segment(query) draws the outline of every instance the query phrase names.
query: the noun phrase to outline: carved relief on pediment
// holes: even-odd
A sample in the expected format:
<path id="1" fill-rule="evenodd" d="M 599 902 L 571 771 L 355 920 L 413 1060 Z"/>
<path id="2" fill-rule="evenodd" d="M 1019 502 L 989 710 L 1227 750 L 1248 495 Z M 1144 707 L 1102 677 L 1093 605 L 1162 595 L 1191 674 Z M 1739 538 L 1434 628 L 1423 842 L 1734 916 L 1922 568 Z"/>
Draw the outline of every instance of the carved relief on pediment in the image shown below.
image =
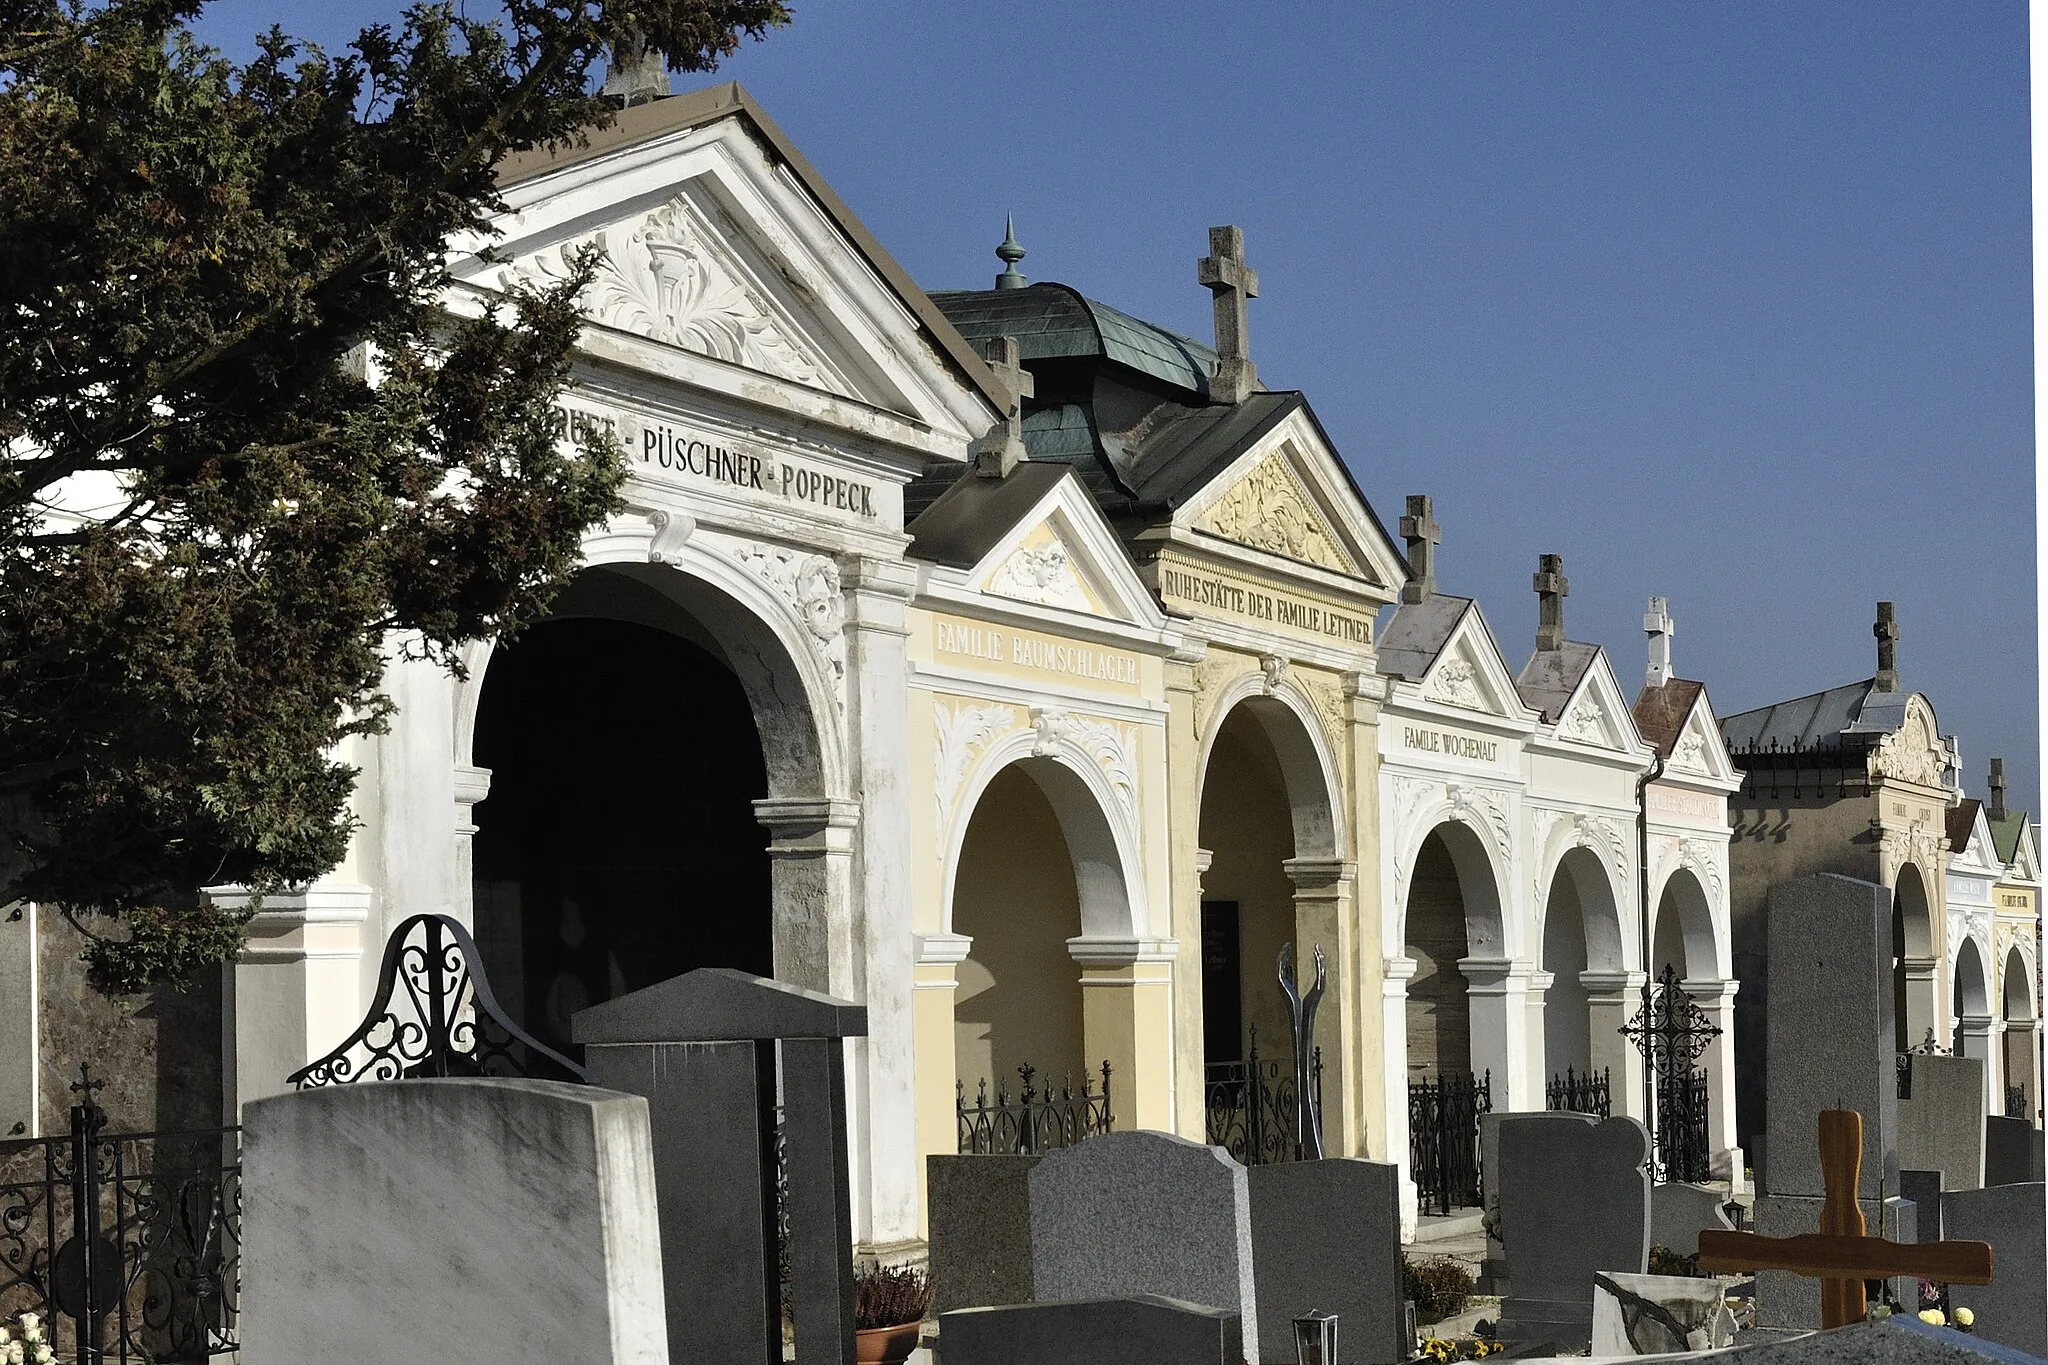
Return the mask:
<path id="1" fill-rule="evenodd" d="M 1197 525 L 1224 538 L 1246 546 L 1344 573 L 1356 571 L 1314 509 L 1281 454 L 1269 454 L 1227 491 L 1202 516 Z"/>

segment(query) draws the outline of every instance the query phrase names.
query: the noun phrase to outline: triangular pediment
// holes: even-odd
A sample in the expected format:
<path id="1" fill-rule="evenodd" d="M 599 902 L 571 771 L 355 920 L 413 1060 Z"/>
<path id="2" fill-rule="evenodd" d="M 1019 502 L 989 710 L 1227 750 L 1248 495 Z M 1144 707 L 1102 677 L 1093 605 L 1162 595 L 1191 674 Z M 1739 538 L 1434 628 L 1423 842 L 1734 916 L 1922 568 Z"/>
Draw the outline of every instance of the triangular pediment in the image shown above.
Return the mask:
<path id="1" fill-rule="evenodd" d="M 578 299 L 588 325 L 580 349 L 612 374 L 682 382 L 753 406 L 786 410 L 806 421 L 965 459 L 967 444 L 987 433 L 1004 398 L 985 364 L 748 100 L 732 86 L 662 102 L 674 110 L 628 111 L 593 150 L 523 158 L 500 189 L 510 209 L 496 218 L 496 241 L 456 243 L 452 305 L 475 312 L 519 289 L 563 280 L 583 252 L 595 256 L 594 275 Z"/>
<path id="2" fill-rule="evenodd" d="M 1132 565 L 1125 549 L 1085 487 L 1069 470 L 966 572 L 964 586 L 969 591 L 1015 603 L 1074 612 L 1157 629 L 1165 624 L 1165 616 Z"/>
<path id="3" fill-rule="evenodd" d="M 1495 716 L 1518 716 L 1526 713 L 1500 651 L 1476 606 L 1468 608 L 1419 684 L 1420 697 L 1429 702 Z"/>
<path id="4" fill-rule="evenodd" d="M 1733 781 L 1736 775 L 1718 724 L 1713 715 L 1703 688 L 1693 704 L 1674 742 L 1667 764 L 1671 773 L 1706 778 L 1718 781 Z"/>
<path id="5" fill-rule="evenodd" d="M 1177 511 L 1173 523 L 1208 546 L 1309 571 L 1370 585 L 1387 598 L 1406 577 L 1406 564 L 1371 510 L 1353 486 L 1305 403 L 1301 405 L 1222 467 L 1208 484 Z"/>
<path id="6" fill-rule="evenodd" d="M 1595 655 L 1570 699 L 1559 712 L 1554 732 L 1556 738 L 1573 744 L 1612 751 L 1629 752 L 1643 751 L 1644 747 L 1617 681 L 1603 651 Z"/>

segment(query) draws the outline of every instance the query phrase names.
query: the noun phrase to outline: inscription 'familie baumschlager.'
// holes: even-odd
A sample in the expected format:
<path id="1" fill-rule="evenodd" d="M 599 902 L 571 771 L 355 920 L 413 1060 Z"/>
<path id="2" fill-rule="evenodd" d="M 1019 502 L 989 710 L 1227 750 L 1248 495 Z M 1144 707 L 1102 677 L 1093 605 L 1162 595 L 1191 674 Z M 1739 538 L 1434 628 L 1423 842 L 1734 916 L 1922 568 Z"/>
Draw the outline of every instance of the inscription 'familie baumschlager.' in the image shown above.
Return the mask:
<path id="1" fill-rule="evenodd" d="M 666 471 L 871 519 L 876 517 L 872 484 L 728 446 L 659 423 L 620 419 L 580 410 L 558 408 L 557 436 L 576 439 L 601 428 L 619 438 L 627 456 L 645 469 Z"/>
<path id="2" fill-rule="evenodd" d="M 1499 741 L 1485 740 L 1452 731 L 1425 727 L 1405 726 L 1402 731 L 1404 748 L 1491 763 L 1498 759 Z"/>
<path id="3" fill-rule="evenodd" d="M 1065 642 L 1016 631 L 940 619 L 934 622 L 934 648 L 939 653 L 1132 688 L 1140 685 L 1139 660 L 1133 655 L 1087 645 Z"/>

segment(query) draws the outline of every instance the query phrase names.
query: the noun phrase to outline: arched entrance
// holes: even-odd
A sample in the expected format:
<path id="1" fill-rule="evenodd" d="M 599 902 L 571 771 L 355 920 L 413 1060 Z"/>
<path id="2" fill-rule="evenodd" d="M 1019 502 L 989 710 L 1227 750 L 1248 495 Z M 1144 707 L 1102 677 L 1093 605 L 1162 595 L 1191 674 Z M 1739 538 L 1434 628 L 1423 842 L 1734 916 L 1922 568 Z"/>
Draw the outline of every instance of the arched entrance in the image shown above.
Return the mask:
<path id="1" fill-rule="evenodd" d="M 1500 1053 L 1495 1040 L 1476 1034 L 1471 983 L 1462 965 L 1469 959 L 1494 959 L 1500 950 L 1499 894 L 1491 865 L 1479 836 L 1463 822 L 1445 821 L 1425 836 L 1415 858 L 1404 911 L 1405 955 L 1417 963 L 1407 991 L 1407 1065 L 1411 1079 L 1485 1072 Z M 1504 1070 L 1494 1083 L 1506 1081 Z"/>
<path id="2" fill-rule="evenodd" d="M 1652 961 L 1646 966 L 1653 977 L 1660 975 L 1666 966 L 1672 966 L 1681 980 L 1713 979 L 1718 971 L 1712 913 L 1703 886 L 1690 868 L 1680 867 L 1667 880 L 1658 902 L 1652 937 Z"/>
<path id="3" fill-rule="evenodd" d="M 1240 700 L 1226 715 L 1210 747 L 1203 775 L 1199 840 L 1209 858 L 1202 876 L 1202 989 L 1204 1056 L 1210 1066 L 1242 1061 L 1255 1028 L 1262 1057 L 1285 1061 L 1291 1057 L 1291 1022 L 1276 976 L 1280 951 L 1292 943 L 1303 957 L 1312 950 L 1315 926 L 1300 923 L 1295 859 L 1328 860 L 1335 855 L 1335 833 L 1331 798 L 1321 762 L 1302 720 L 1284 703 L 1268 696 Z"/>
<path id="4" fill-rule="evenodd" d="M 1591 1010 L 1594 991 L 1607 995 L 1606 983 L 1624 967 L 1620 919 L 1611 883 L 1597 853 L 1587 847 L 1573 847 L 1561 857 L 1554 872 L 1544 910 L 1541 967 L 1552 978 L 1544 993 L 1543 1012 L 1545 1072 L 1555 1082 L 1569 1069 L 1581 1078 L 1602 1068 L 1612 1070 L 1616 1050 L 1606 1046 L 1606 1037 L 1596 1040 Z"/>
<path id="5" fill-rule="evenodd" d="M 1937 1024 L 1935 960 L 1932 917 L 1923 879 L 1915 864 L 1902 864 L 1894 883 L 1893 940 L 1893 985 L 1896 1047 L 1901 1053 L 1925 1042 Z"/>
<path id="6" fill-rule="evenodd" d="M 458 754 L 487 786 L 474 808 L 469 846 L 475 932 L 502 1003 L 543 1041 L 562 1047 L 575 1009 L 701 966 L 731 966 L 825 989 L 825 919 L 845 909 L 829 892 L 840 881 L 781 827 L 789 807 L 807 824 L 820 821 L 823 742 L 811 719 L 807 689 L 761 614 L 712 581 L 643 560 L 584 569 L 558 599 L 554 615 L 473 661 L 457 715 Z"/>
<path id="7" fill-rule="evenodd" d="M 2039 1046 L 2032 985 L 2034 974 L 2017 945 L 2008 951 L 2002 976 L 2001 1009 L 2003 1027 L 2001 1067 L 2005 1088 L 2003 1112 L 2034 1120 L 2040 1105 L 2035 1069 Z"/>

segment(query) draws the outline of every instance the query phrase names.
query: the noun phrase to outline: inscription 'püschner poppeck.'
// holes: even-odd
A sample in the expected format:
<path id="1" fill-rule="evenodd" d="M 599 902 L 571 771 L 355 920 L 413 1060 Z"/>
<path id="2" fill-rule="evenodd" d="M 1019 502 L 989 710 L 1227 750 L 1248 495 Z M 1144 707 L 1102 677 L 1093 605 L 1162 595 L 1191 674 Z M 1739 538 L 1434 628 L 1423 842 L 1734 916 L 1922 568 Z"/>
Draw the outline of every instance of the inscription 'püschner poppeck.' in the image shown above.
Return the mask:
<path id="1" fill-rule="evenodd" d="M 866 518 L 876 517 L 871 484 L 720 444 L 664 424 L 628 418 L 620 419 L 574 409 L 558 408 L 558 432 L 565 440 L 601 428 L 618 436 L 628 455 L 644 468 L 693 476 L 711 482 L 768 494 Z"/>

